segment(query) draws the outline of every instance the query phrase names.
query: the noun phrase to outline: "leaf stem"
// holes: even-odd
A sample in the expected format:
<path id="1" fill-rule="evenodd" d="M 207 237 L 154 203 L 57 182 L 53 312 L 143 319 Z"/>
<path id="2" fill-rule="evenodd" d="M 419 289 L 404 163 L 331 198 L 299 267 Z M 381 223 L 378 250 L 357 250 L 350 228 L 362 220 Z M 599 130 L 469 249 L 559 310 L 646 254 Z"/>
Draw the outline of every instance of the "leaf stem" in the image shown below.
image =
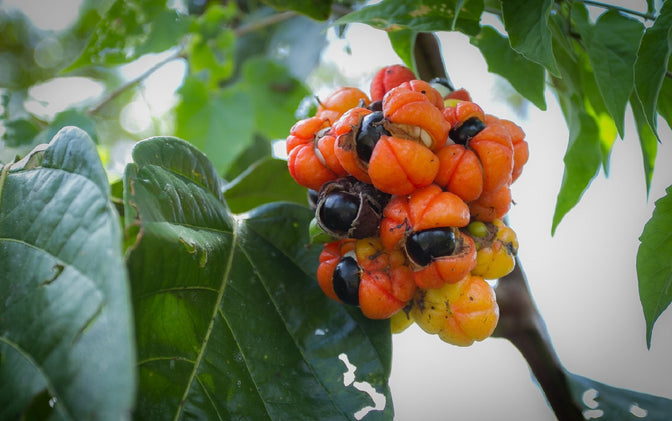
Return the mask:
<path id="1" fill-rule="evenodd" d="M 618 11 L 636 16 L 638 16 L 647 20 L 655 20 L 656 16 L 645 12 L 641 12 L 634 10 L 615 5 L 613 5 L 597 1 L 591 0 L 574 0 L 585 4 Z"/>

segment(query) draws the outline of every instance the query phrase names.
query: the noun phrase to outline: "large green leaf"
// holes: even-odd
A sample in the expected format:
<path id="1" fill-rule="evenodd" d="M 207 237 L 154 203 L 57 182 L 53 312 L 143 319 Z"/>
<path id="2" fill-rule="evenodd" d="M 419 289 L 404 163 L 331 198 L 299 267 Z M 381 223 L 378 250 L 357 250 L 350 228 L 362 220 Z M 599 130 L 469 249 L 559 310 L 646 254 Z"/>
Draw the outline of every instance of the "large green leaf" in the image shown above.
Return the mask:
<path id="1" fill-rule="evenodd" d="M 646 334 L 647 344 L 650 348 L 653 325 L 662 312 L 667 308 L 672 301 L 672 186 L 667 188 L 665 196 L 656 201 L 655 208 L 652 216 L 645 226 L 640 239 L 641 243 L 638 250 L 636 264 L 639 283 L 639 292 L 647 327 Z"/>
<path id="2" fill-rule="evenodd" d="M 138 143 L 133 153 L 134 163 L 126 167 L 125 194 L 127 225 L 140 225 L 137 244 L 129 252 L 128 263 L 132 284 L 139 358 L 140 392 L 136 414 L 138 419 L 354 419 L 363 408 L 376 407 L 366 419 L 391 419 L 393 412 L 387 380 L 390 372 L 391 344 L 389 326 L 387 322 L 366 320 L 356 308 L 347 308 L 325 297 L 314 278 L 320 249 L 308 246 L 308 225 L 313 215 L 308 208 L 294 204 L 271 204 L 241 215 L 232 215 L 223 200 L 221 180 L 209 160 L 187 143 L 174 138 L 155 138 Z M 343 374 L 352 370 L 356 365 L 355 382 Z M 365 393 L 365 382 L 374 389 Z M 370 392 L 378 401 L 374 404 Z"/>
<path id="3" fill-rule="evenodd" d="M 672 411 L 672 400 L 627 389 L 623 389 L 599 382 L 595 380 L 567 372 L 567 377 L 572 396 L 582 410 L 586 419 L 601 419 L 613 421 L 633 421 L 643 419 L 654 421 L 667 421 Z"/>
<path id="4" fill-rule="evenodd" d="M 116 0 L 100 19 L 84 50 L 74 63 L 69 66 L 68 71 L 84 66 L 95 65 L 111 66 L 130 62 L 147 53 L 164 51 L 176 45 L 181 37 L 187 32 L 189 24 L 187 17 L 166 6 L 167 0 Z"/>
<path id="5" fill-rule="evenodd" d="M 575 206 L 598 172 L 604 159 L 603 131 L 597 114 L 587 96 L 595 82 L 591 74 L 586 72 L 581 59 L 586 57 L 579 56 L 579 61 L 575 61 L 561 48 L 557 48 L 562 79 L 552 79 L 561 109 L 569 130 L 568 146 L 563 159 L 565 167 L 560 189 L 557 199 L 552 224 L 552 233 L 554 233 L 565 214 Z"/>
<path id="6" fill-rule="evenodd" d="M 553 4 L 553 0 L 540 0 L 531 2 L 527 0 L 507 0 L 501 2 L 504 24 L 509 37 L 511 47 L 530 60 L 543 66 L 554 75 L 559 76 L 559 72 L 553 52 L 552 34 L 549 28 L 549 18 Z"/>
<path id="7" fill-rule="evenodd" d="M 129 417 L 135 394 L 135 355 L 127 274 L 121 252 L 122 238 L 118 217 L 109 200 L 109 185 L 94 144 L 85 132 L 72 126 L 58 132 L 49 145 L 42 145 L 20 162 L 5 166 L 0 172 L 0 328 L 0 419 L 17 419 L 20 414 L 45 401 L 51 403 L 54 419 L 76 420 L 89 419 L 121 420 Z"/>
<path id="8" fill-rule="evenodd" d="M 660 12 L 653 25 L 647 28 L 641 40 L 635 67 L 635 90 L 642 104 L 644 113 L 653 131 L 657 134 L 656 107 L 662 84 L 666 74 L 669 58 L 672 51 L 672 2 L 667 1 L 662 4 Z"/>
<path id="9" fill-rule="evenodd" d="M 340 24 L 360 22 L 379 29 L 390 30 L 406 28 L 419 32 L 447 31 L 458 30 L 469 35 L 477 35 L 480 29 L 480 18 L 484 8 L 482 1 L 471 0 L 387 0 L 382 2 L 364 7 L 338 19 L 334 24 Z"/>
<path id="10" fill-rule="evenodd" d="M 522 55 L 511 48 L 508 39 L 492 27 L 486 25 L 477 36 L 471 38 L 470 42 L 480 50 L 488 65 L 488 70 L 503 77 L 523 96 L 542 110 L 546 110 L 545 94 L 545 69 L 540 65 L 527 59 Z"/>
<path id="11" fill-rule="evenodd" d="M 612 10 L 601 15 L 594 25 L 590 24 L 586 11 L 584 17 L 577 13 L 573 14 L 584 46 L 591 63 L 597 84 L 607 109 L 614 120 L 620 136 L 624 137 L 624 118 L 626 106 L 633 88 L 634 80 L 634 64 L 637 57 L 637 52 L 644 28 L 639 21 L 625 16 L 618 11 Z M 580 10 L 578 6 L 572 10 Z"/>

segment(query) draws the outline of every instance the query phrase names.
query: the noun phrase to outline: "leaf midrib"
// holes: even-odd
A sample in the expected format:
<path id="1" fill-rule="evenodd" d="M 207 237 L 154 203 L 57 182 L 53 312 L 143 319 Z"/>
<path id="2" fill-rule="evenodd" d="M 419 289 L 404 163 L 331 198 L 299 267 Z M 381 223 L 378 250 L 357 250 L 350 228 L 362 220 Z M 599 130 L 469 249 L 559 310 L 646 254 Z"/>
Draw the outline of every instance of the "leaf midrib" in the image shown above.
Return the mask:
<path id="1" fill-rule="evenodd" d="M 196 379 L 197 373 L 206 350 L 210 339 L 221 303 L 223 299 L 225 289 L 233 263 L 233 259 L 236 249 L 235 245 L 239 234 L 239 225 L 235 222 L 233 226 L 231 247 L 229 255 L 227 259 L 226 269 L 222 279 L 221 285 L 219 289 L 217 298 L 213 308 L 212 316 L 205 335 L 203 339 L 201 348 L 194 364 L 193 369 L 187 382 L 184 393 L 178 405 L 177 410 L 173 419 L 175 421 L 179 419 L 191 389 L 192 385 Z"/>

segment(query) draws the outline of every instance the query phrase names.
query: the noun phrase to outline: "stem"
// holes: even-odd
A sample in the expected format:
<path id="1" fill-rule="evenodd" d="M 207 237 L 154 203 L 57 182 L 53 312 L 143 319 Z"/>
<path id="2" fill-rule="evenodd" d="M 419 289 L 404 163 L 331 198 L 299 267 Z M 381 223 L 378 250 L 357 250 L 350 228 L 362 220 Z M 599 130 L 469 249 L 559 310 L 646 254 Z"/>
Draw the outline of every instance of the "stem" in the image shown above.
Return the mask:
<path id="1" fill-rule="evenodd" d="M 632 15 L 641 17 L 647 20 L 655 20 L 656 18 L 655 16 L 647 13 L 634 10 L 615 5 L 613 5 L 597 1 L 589 0 L 574 0 L 585 4 L 608 9 L 615 10 Z"/>
<path id="2" fill-rule="evenodd" d="M 120 86 L 109 94 L 100 102 L 94 107 L 87 111 L 89 115 L 94 115 L 124 92 L 141 82 L 166 64 L 172 61 L 183 57 L 183 50 L 181 49 L 176 52 L 165 59 L 159 62 L 147 70 L 137 77 L 128 81 Z"/>
<path id="3" fill-rule="evenodd" d="M 273 14 L 267 17 L 235 29 L 234 31 L 234 35 L 239 36 L 245 35 L 249 33 L 254 32 L 260 29 L 276 24 L 294 17 L 298 15 L 298 13 L 293 11 L 284 12 Z"/>
<path id="4" fill-rule="evenodd" d="M 521 353 L 526 360 L 545 395 L 550 406 L 559 420 L 584 420 L 581 410 L 574 401 L 570 391 L 565 371 L 554 349 L 544 322 L 531 296 L 528 286 L 526 276 L 517 257 L 515 269 L 508 275 L 500 279 L 495 290 L 500 311 L 500 319 L 493 336 L 508 339 Z"/>
<path id="5" fill-rule="evenodd" d="M 434 78 L 447 78 L 444 63 L 442 59 L 442 55 L 435 53 L 440 50 L 436 35 L 433 33 L 421 33 L 416 34 L 414 50 L 413 52 L 416 64 L 416 68 L 420 79 L 428 81 Z"/>

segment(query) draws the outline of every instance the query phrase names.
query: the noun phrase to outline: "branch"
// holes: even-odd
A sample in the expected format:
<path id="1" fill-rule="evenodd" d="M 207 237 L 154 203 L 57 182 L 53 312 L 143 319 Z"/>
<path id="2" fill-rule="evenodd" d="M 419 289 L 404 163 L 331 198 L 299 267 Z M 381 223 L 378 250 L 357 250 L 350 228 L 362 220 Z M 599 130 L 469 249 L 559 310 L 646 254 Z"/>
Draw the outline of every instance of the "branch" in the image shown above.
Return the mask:
<path id="1" fill-rule="evenodd" d="M 544 322 L 531 296 L 528 286 L 526 276 L 521 266 L 520 261 L 517 257 L 515 269 L 508 275 L 499 280 L 495 290 L 500 311 L 500 318 L 493 336 L 508 339 L 521 353 L 526 360 L 545 395 L 550 406 L 559 420 L 584 420 L 581 410 L 572 397 L 564 368 L 561 363 L 554 349 Z"/>
<path id="2" fill-rule="evenodd" d="M 640 17 L 647 20 L 655 20 L 656 16 L 643 12 L 641 12 L 619 6 L 591 0 L 576 0 L 587 5 L 590 5 L 607 9 L 616 10 L 625 13 Z"/>
<path id="3" fill-rule="evenodd" d="M 434 78 L 447 78 L 445 67 L 442 56 L 439 52 L 440 48 L 436 35 L 433 33 L 421 33 L 416 34 L 415 44 L 413 52 L 417 71 L 420 79 L 428 81 Z"/>
<path id="4" fill-rule="evenodd" d="M 111 92 L 95 106 L 87 111 L 89 115 L 94 115 L 124 92 L 141 82 L 166 64 L 174 60 L 184 57 L 182 48 L 165 59 L 157 63 L 137 77 L 126 82 Z"/>
<path id="5" fill-rule="evenodd" d="M 178 51 L 153 66 L 134 79 L 128 81 L 113 91 L 109 94 L 95 106 L 88 111 L 88 115 L 95 115 L 104 107 L 115 99 L 124 92 L 129 89 L 140 83 L 166 64 L 174 60 L 186 57 L 185 48 L 180 48 Z M 297 12 L 289 11 L 273 14 L 267 17 L 243 26 L 236 28 L 233 32 L 236 37 L 238 37 L 281 22 L 297 16 Z"/>

